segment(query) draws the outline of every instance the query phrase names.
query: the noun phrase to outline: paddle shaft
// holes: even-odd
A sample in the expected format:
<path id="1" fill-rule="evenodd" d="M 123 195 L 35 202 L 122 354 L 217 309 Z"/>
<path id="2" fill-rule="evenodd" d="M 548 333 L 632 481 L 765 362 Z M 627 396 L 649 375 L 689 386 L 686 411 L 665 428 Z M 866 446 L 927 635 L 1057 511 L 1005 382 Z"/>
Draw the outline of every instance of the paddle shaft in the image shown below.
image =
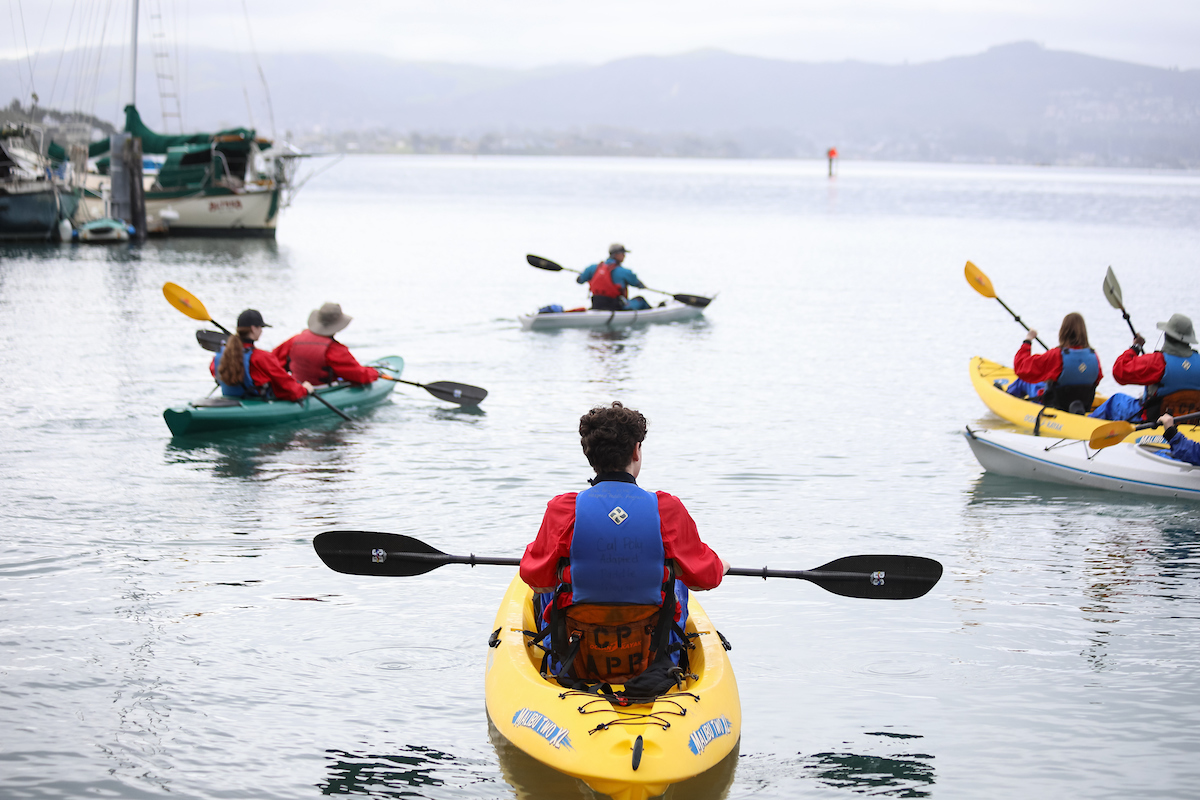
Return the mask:
<path id="1" fill-rule="evenodd" d="M 994 297 L 1013 317 L 1027 332 L 1031 330 L 1014 311 L 1007 306 L 999 297 Z M 1046 349 L 1050 349 L 1039 337 L 1035 337 L 1038 342 Z"/>
<path id="2" fill-rule="evenodd" d="M 1179 416 L 1173 418 L 1176 424 L 1191 420 L 1200 419 L 1200 411 Z M 1137 425 L 1133 430 L 1144 430 L 1159 427 L 1158 421 L 1147 422 Z"/>

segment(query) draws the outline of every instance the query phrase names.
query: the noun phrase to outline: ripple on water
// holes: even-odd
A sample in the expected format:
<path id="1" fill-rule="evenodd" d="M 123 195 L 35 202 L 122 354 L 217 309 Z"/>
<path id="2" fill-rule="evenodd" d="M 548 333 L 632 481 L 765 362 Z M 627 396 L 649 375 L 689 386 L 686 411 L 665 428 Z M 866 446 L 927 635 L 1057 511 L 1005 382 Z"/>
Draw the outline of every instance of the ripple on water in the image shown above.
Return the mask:
<path id="1" fill-rule="evenodd" d="M 444 648 L 424 646 L 398 646 L 373 648 L 348 653 L 345 658 L 353 664 L 361 667 L 388 670 L 440 671 L 454 669 L 474 669 L 478 667 L 477 654 Z"/>

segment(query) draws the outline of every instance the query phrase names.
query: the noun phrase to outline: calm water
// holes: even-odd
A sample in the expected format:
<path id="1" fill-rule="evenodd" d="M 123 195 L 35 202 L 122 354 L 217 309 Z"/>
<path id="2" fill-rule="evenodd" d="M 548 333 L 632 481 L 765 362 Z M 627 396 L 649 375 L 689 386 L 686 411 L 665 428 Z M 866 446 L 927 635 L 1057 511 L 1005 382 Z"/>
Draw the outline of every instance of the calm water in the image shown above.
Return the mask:
<path id="1" fill-rule="evenodd" d="M 998 304 L 971 291 L 961 273 L 968 258 L 989 274 L 1001 298 L 1051 340 L 1065 311 L 1082 311 L 1107 372 L 1129 333 L 1100 290 L 1106 266 L 1114 266 L 1135 324 L 1153 342 L 1156 322 L 1179 310 L 1200 321 L 1200 175 L 847 163 L 831 183 L 822 163 L 361 157 L 347 160 L 313 181 L 283 218 L 277 242 L 155 241 L 140 247 L 10 247 L 0 250 L 0 510 L 0 796 L 7 798 L 515 797 L 583 796 L 573 784 L 499 757 L 489 738 L 481 684 L 487 637 L 510 570 L 451 566 L 419 578 L 372 579 L 338 575 L 321 566 L 309 542 L 322 529 L 351 528 L 409 533 L 450 552 L 516 556 L 535 532 L 548 497 L 582 487 L 589 474 L 573 429 L 588 406 L 620 398 L 650 418 L 642 485 L 681 495 L 709 543 L 736 565 L 810 568 L 858 552 L 912 553 L 942 560 L 947 576 L 927 598 L 895 603 L 842 599 L 804 582 L 731 579 L 703 602 L 731 641 L 744 709 L 744 734 L 729 797 L 1191 797 L 1200 777 L 1200 508 L 986 477 L 959 434 L 966 423 L 996 424 L 966 380 L 971 355 L 1010 360 L 1023 333 Z M 330 299 L 356 318 L 341 337 L 361 358 L 403 354 L 408 379 L 472 382 L 492 392 L 478 414 L 447 407 L 413 386 L 357 421 L 188 441 L 171 440 L 160 412 L 210 389 L 196 327 L 162 299 L 164 280 L 189 288 L 225 326 L 249 305 L 266 315 L 268 347 L 303 328 L 309 310 Z M 549 303 L 582 303 L 574 278 L 525 266 L 527 251 L 581 269 L 616 239 L 632 249 L 628 262 L 652 287 L 718 296 L 703 321 L 614 333 L 522 333 L 514 316 Z"/>

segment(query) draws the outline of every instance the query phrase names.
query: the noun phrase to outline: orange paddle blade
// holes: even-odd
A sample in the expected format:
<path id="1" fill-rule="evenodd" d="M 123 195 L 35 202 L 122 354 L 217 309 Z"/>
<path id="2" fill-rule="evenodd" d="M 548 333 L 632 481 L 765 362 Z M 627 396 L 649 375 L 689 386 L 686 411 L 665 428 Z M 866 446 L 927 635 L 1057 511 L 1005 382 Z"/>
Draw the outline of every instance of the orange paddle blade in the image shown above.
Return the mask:
<path id="1" fill-rule="evenodd" d="M 1137 429 L 1131 422 L 1117 421 L 1102 426 L 1094 431 L 1089 440 L 1089 446 L 1095 449 L 1100 449 L 1114 445 L 1124 440 Z"/>
<path id="2" fill-rule="evenodd" d="M 202 321 L 210 321 L 211 317 L 202 302 L 186 290 L 174 283 L 168 282 L 163 285 L 164 296 L 171 305 L 186 315 L 194 319 Z"/>
<path id="3" fill-rule="evenodd" d="M 965 266 L 964 273 L 967 280 L 975 290 L 985 297 L 992 298 L 996 297 L 994 290 L 989 278 L 977 267 L 972 262 L 967 261 Z"/>

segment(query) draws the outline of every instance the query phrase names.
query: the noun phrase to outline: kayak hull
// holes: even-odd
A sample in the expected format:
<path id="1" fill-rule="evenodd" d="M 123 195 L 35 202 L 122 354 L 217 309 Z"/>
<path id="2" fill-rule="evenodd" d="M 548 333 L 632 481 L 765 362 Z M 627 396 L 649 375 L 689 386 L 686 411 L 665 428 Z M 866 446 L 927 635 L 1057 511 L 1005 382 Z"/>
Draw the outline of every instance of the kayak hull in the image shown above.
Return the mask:
<path id="1" fill-rule="evenodd" d="M 529 756 L 559 772 L 578 779 L 596 791 L 620 800 L 642 800 L 662 794 L 667 788 L 717 767 L 739 745 L 742 715 L 735 677 L 719 635 L 693 595 L 689 598 L 688 633 L 698 633 L 690 662 L 694 674 L 677 693 L 659 698 L 653 705 L 624 706 L 618 713 L 608 701 L 577 693 L 569 693 L 557 683 L 543 679 L 539 673 L 541 650 L 527 646 L 522 631 L 535 629 L 532 607 L 533 592 L 516 575 L 503 600 L 493 628 L 498 629 L 498 644 L 488 652 L 485 682 L 487 713 L 499 736 Z M 634 766 L 635 746 L 641 737 L 640 761 Z M 621 724 L 597 730 L 599 724 L 619 720 Z"/>
<path id="2" fill-rule="evenodd" d="M 697 318 L 703 315 L 705 308 L 668 301 L 666 305 L 638 311 L 596 311 L 592 310 L 565 312 L 552 312 L 522 315 L 518 317 L 523 330 L 553 330 L 567 328 L 613 329 L 645 324 L 683 321 Z"/>
<path id="3" fill-rule="evenodd" d="M 1091 448 L 1086 441 L 1054 439 L 1000 431 L 972 430 L 969 426 L 964 434 L 972 451 L 985 470 L 1000 475 L 1065 485 L 1164 498 L 1200 501 L 1200 468 L 1155 454 L 1164 450 L 1163 445 L 1152 443 L 1156 437 L 1143 437 L 1147 442 L 1139 444 L 1129 440 L 1098 450 Z"/>
<path id="4" fill-rule="evenodd" d="M 1003 388 L 1017 378 L 1012 368 L 975 356 L 970 363 L 969 372 L 973 386 L 988 408 L 1002 418 L 1038 436 L 1088 440 L 1096 429 L 1104 425 L 1106 421 L 1055 409 L 1010 395 L 1002 388 L 995 386 L 997 380 Z M 1092 408 L 1098 407 L 1106 398 L 1097 393 Z"/>
<path id="5" fill-rule="evenodd" d="M 244 428 L 255 428 L 283 424 L 299 424 L 335 416 L 334 412 L 319 401 L 310 396 L 298 402 L 235 398 L 215 398 L 215 402 L 235 401 L 228 405 L 209 405 L 213 400 L 195 401 L 184 406 L 164 410 L 164 418 L 173 435 L 178 436 L 214 433 Z M 367 385 L 341 384 L 317 389 L 316 393 L 344 413 L 353 416 L 381 403 L 390 395 L 395 385 L 393 381 L 379 380 Z M 378 359 L 377 363 L 389 366 L 389 374 L 398 377 L 403 368 L 403 359 L 397 355 Z"/>

